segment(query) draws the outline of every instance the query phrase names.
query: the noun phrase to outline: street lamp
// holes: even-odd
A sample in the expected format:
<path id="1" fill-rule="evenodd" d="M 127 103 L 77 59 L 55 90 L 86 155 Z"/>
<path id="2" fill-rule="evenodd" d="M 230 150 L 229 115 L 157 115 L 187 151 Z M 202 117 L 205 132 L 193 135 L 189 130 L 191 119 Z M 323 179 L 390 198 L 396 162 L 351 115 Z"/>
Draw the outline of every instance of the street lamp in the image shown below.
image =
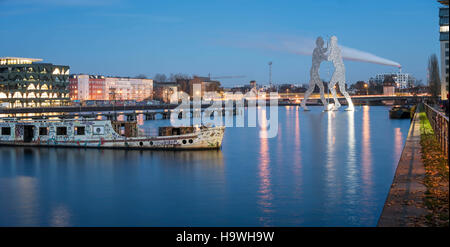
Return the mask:
<path id="1" fill-rule="evenodd" d="M 368 84 L 366 83 L 364 83 L 364 87 L 366 90 L 366 95 L 368 95 Z"/>

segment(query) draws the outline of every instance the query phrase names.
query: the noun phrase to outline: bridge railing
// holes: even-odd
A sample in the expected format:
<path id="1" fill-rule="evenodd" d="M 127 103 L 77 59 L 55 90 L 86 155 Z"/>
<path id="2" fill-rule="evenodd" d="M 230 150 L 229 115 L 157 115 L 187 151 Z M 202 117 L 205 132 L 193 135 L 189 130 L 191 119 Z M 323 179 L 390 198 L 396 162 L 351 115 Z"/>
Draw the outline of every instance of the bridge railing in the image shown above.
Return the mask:
<path id="1" fill-rule="evenodd" d="M 424 102 L 424 107 L 427 117 L 440 144 L 440 146 L 445 155 L 449 156 L 448 155 L 449 142 L 448 137 L 448 128 L 449 118 L 429 105 L 425 103 Z"/>

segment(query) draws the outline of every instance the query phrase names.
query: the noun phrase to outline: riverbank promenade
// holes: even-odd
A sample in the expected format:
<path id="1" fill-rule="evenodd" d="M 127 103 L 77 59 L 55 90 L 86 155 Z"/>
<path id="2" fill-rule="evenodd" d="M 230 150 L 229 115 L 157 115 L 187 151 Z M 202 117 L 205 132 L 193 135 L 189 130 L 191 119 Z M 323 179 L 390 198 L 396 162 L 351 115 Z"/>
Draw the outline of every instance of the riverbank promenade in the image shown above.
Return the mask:
<path id="1" fill-rule="evenodd" d="M 423 202 L 427 188 L 424 184 L 425 174 L 425 169 L 421 157 L 421 147 L 420 140 L 421 138 L 419 113 L 414 115 L 408 135 L 395 175 L 393 182 L 380 218 L 378 222 L 378 226 L 383 227 L 395 227 L 420 226 L 421 219 L 429 213 Z"/>

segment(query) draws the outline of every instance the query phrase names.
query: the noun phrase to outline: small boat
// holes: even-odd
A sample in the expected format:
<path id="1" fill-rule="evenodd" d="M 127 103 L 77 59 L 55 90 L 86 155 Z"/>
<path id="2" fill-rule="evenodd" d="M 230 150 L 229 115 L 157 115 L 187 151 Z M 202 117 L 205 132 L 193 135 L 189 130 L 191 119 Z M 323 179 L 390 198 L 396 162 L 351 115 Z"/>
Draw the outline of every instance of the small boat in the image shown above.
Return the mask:
<path id="1" fill-rule="evenodd" d="M 219 149 L 222 143 L 225 127 L 221 126 L 213 127 L 159 127 L 158 136 L 153 136 L 145 135 L 138 127 L 136 122 L 117 121 L 90 119 L 58 119 L 52 120 L 48 119 L 36 120 L 19 120 L 12 118 L 4 118 L 0 120 L 0 145 L 27 146 L 78 147 L 109 148 L 136 149 L 163 149 L 174 150 L 197 149 Z"/>
<path id="2" fill-rule="evenodd" d="M 393 119 L 404 119 L 411 118 L 411 111 L 410 107 L 406 106 L 394 105 L 389 111 L 389 117 Z"/>

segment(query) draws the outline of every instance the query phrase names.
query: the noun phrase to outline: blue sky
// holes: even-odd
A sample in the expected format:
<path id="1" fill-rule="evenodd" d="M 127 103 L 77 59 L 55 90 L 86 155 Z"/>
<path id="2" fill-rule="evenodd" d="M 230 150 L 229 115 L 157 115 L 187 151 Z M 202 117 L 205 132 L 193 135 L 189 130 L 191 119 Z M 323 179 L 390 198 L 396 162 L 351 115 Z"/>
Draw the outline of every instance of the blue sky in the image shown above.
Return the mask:
<path id="1" fill-rule="evenodd" d="M 342 45 L 370 53 L 401 63 L 404 72 L 412 73 L 416 78 L 426 81 L 427 57 L 434 52 L 439 56 L 438 9 L 440 4 L 433 0 L 360 1 L 354 0 L 254 1 L 213 1 L 180 1 L 70 0 L 0 0 L 0 56 L 14 56 L 42 58 L 47 62 L 69 65 L 72 73 L 83 73 L 124 76 L 143 74 L 151 77 L 156 73 L 180 73 L 217 76 L 234 75 L 246 75 L 243 79 L 222 80 L 222 85 L 243 84 L 253 79 L 262 84 L 268 84 L 268 61 L 273 61 L 273 82 L 278 83 L 308 83 L 311 57 L 293 54 L 276 48 L 280 41 L 295 42 L 300 39 L 313 39 L 319 35 L 324 37 L 336 35 Z M 396 71 L 395 67 L 360 62 L 346 61 L 348 83 L 365 80 L 378 73 Z M 324 79 L 331 78 L 331 65 L 323 64 L 321 74 Z M 272 47 L 268 48 L 266 43 L 271 43 Z"/>

